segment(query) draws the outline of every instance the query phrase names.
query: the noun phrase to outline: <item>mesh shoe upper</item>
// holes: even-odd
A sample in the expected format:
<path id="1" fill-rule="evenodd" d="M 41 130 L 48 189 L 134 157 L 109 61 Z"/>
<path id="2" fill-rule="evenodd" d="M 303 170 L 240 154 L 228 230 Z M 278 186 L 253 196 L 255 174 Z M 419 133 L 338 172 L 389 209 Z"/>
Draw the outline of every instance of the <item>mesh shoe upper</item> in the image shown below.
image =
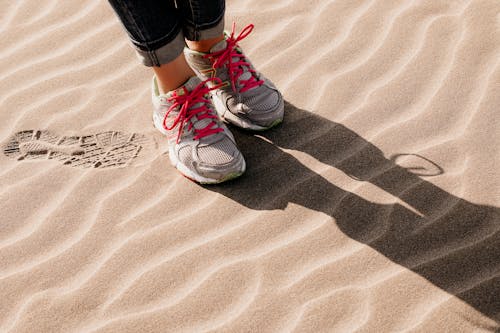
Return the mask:
<path id="1" fill-rule="evenodd" d="M 191 178 L 201 182 L 219 182 L 238 175 L 244 171 L 244 160 L 235 143 L 232 135 L 227 128 L 220 120 L 214 110 L 208 93 L 210 89 L 196 77 L 192 77 L 181 87 L 163 95 L 159 95 L 155 79 L 153 83 L 153 103 L 155 107 L 154 116 L 155 125 L 168 136 L 170 157 L 172 162 L 182 173 Z"/>
<path id="2" fill-rule="evenodd" d="M 239 35 L 234 37 L 234 24 L 231 35 L 226 35 L 225 39 L 213 46 L 209 53 L 205 54 L 185 48 L 186 58 L 188 62 L 200 78 L 205 79 L 216 77 L 223 81 L 224 85 L 215 91 L 215 97 L 220 101 L 215 103 L 217 110 L 221 116 L 231 121 L 232 119 L 225 116 L 226 111 L 252 124 L 262 127 L 266 127 L 282 120 L 283 116 L 283 99 L 280 93 L 272 83 L 254 68 L 237 43 L 244 38 L 252 31 L 253 25 L 246 26 Z"/>

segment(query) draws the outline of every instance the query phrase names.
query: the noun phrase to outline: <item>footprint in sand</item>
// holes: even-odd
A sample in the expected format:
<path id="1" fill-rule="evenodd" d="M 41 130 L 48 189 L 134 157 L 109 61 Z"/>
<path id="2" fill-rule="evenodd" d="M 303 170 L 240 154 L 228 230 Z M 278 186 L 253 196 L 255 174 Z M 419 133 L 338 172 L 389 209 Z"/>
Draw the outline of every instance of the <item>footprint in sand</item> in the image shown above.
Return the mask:
<path id="1" fill-rule="evenodd" d="M 114 131 L 110 131 L 84 136 L 58 136 L 48 131 L 40 130 L 27 130 L 19 132 L 12 136 L 3 149 L 4 154 L 9 157 L 19 160 L 31 160 L 36 159 L 55 160 L 59 161 L 68 166 L 86 168 L 109 168 L 124 167 L 128 165 L 137 157 L 155 146 L 154 140 L 141 134 L 134 133 L 130 134 Z"/>

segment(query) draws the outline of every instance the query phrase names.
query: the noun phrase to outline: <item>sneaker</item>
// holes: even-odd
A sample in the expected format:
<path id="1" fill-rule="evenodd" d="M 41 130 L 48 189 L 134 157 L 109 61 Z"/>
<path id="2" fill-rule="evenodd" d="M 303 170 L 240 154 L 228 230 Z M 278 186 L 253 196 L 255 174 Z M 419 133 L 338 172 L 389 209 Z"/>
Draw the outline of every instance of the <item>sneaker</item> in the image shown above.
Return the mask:
<path id="1" fill-rule="evenodd" d="M 184 85 L 177 89 L 160 96 L 156 78 L 153 78 L 152 97 L 154 109 L 153 116 L 154 125 L 161 132 L 167 136 L 169 147 L 169 157 L 171 162 L 184 176 L 201 184 L 209 184 L 220 183 L 238 177 L 244 173 L 246 165 L 243 157 L 236 145 L 233 135 L 218 117 L 211 102 L 209 93 L 212 88 L 208 88 L 205 82 L 201 82 L 199 78 L 195 76 L 189 79 Z"/>
<path id="2" fill-rule="evenodd" d="M 200 79 L 205 80 L 217 77 L 223 82 L 223 86 L 212 91 L 213 102 L 220 117 L 224 120 L 244 129 L 257 130 L 266 130 L 282 122 L 284 111 L 284 102 L 281 94 L 270 80 L 266 78 L 255 69 L 238 45 L 239 42 L 250 34 L 254 26 L 249 25 L 243 29 L 239 35 L 235 37 L 235 23 L 230 35 L 226 34 L 225 39 L 213 46 L 209 53 L 203 53 L 191 50 L 186 47 L 184 51 L 188 62 Z"/>

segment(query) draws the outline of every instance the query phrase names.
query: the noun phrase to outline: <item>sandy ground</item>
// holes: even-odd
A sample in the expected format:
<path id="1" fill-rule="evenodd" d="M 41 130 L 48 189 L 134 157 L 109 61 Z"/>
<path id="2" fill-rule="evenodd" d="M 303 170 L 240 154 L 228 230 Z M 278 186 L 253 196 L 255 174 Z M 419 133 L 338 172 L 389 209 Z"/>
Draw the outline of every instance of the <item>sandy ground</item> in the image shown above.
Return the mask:
<path id="1" fill-rule="evenodd" d="M 257 135 L 233 130 L 249 167 L 241 179 L 221 186 L 199 186 L 180 176 L 169 164 L 165 139 L 151 126 L 150 72 L 139 64 L 117 19 L 105 1 L 2 0 L 0 15 L 0 215 L 0 332 L 481 332 L 500 331 L 500 2 L 496 0 L 404 0 L 400 1 L 340 0 L 228 0 L 227 24 L 236 19 L 239 29 L 252 22 L 257 28 L 241 44 L 255 65 L 279 86 L 287 100 L 284 125 Z"/>

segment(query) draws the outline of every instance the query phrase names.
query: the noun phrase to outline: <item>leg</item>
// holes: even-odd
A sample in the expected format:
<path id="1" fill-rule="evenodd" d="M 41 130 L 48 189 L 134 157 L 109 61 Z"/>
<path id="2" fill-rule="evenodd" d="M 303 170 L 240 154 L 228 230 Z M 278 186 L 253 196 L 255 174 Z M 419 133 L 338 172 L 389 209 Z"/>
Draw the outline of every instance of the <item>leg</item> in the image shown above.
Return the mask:
<path id="1" fill-rule="evenodd" d="M 216 77 L 222 81 L 223 85 L 212 94 L 214 103 L 220 116 L 225 120 L 243 128 L 255 130 L 265 130 L 278 124 L 283 120 L 284 110 L 284 104 L 282 95 L 271 82 L 255 69 L 237 43 L 250 35 L 254 25 L 248 25 L 236 36 L 234 28 L 231 34 L 225 35 L 223 29 L 225 4 L 223 0 L 178 0 L 179 8 L 183 14 L 184 22 L 183 27 L 188 48 L 185 48 L 186 60 L 200 78 L 204 80 Z"/>
<path id="2" fill-rule="evenodd" d="M 213 38 L 209 30 L 216 26 L 217 34 L 222 36 L 223 22 L 220 22 L 223 14 L 213 23 L 206 26 L 195 20 L 187 20 L 193 24 L 190 29 L 184 29 L 183 13 L 189 9 L 190 13 L 205 14 L 213 9 L 209 5 L 206 9 L 186 1 L 182 11 L 177 6 L 181 0 L 109 0 L 126 29 L 144 65 L 152 67 L 155 73 L 152 90 L 153 114 L 153 124 L 162 133 L 166 135 L 169 146 L 169 158 L 172 164 L 185 176 L 197 182 L 209 184 L 222 182 L 239 176 L 244 172 L 246 167 L 244 159 L 236 144 L 232 135 L 216 114 L 211 99 L 207 97 L 211 90 L 199 79 L 188 65 L 183 52 L 185 45 L 184 31 L 195 32 L 200 39 Z"/>
<path id="3" fill-rule="evenodd" d="M 148 67 L 152 67 L 158 81 L 160 90 L 164 92 L 172 90 L 178 87 L 190 77 L 195 75 L 186 62 L 182 51 L 185 45 L 180 14 L 172 0 L 159 1 L 151 0 L 108 0 L 125 28 L 133 44 L 142 63 Z"/>
<path id="4" fill-rule="evenodd" d="M 183 28 L 187 46 L 191 49 L 201 52 L 208 52 L 212 46 L 224 39 L 224 26 L 225 0 L 178 0 L 177 2 L 183 18 Z"/>
<path id="5" fill-rule="evenodd" d="M 221 35 L 214 38 L 207 39 L 198 41 L 194 41 L 186 40 L 186 43 L 189 48 L 189 49 L 194 50 L 200 52 L 205 52 L 203 53 L 209 52 L 212 47 L 216 44 L 224 39 L 224 37 L 222 33 Z"/>
<path id="6" fill-rule="evenodd" d="M 159 66 L 154 66 L 153 70 L 157 79 L 160 91 L 162 94 L 175 89 L 179 87 L 191 77 L 196 75 L 186 61 L 183 52 L 177 58 L 167 64 L 163 64 Z"/>

